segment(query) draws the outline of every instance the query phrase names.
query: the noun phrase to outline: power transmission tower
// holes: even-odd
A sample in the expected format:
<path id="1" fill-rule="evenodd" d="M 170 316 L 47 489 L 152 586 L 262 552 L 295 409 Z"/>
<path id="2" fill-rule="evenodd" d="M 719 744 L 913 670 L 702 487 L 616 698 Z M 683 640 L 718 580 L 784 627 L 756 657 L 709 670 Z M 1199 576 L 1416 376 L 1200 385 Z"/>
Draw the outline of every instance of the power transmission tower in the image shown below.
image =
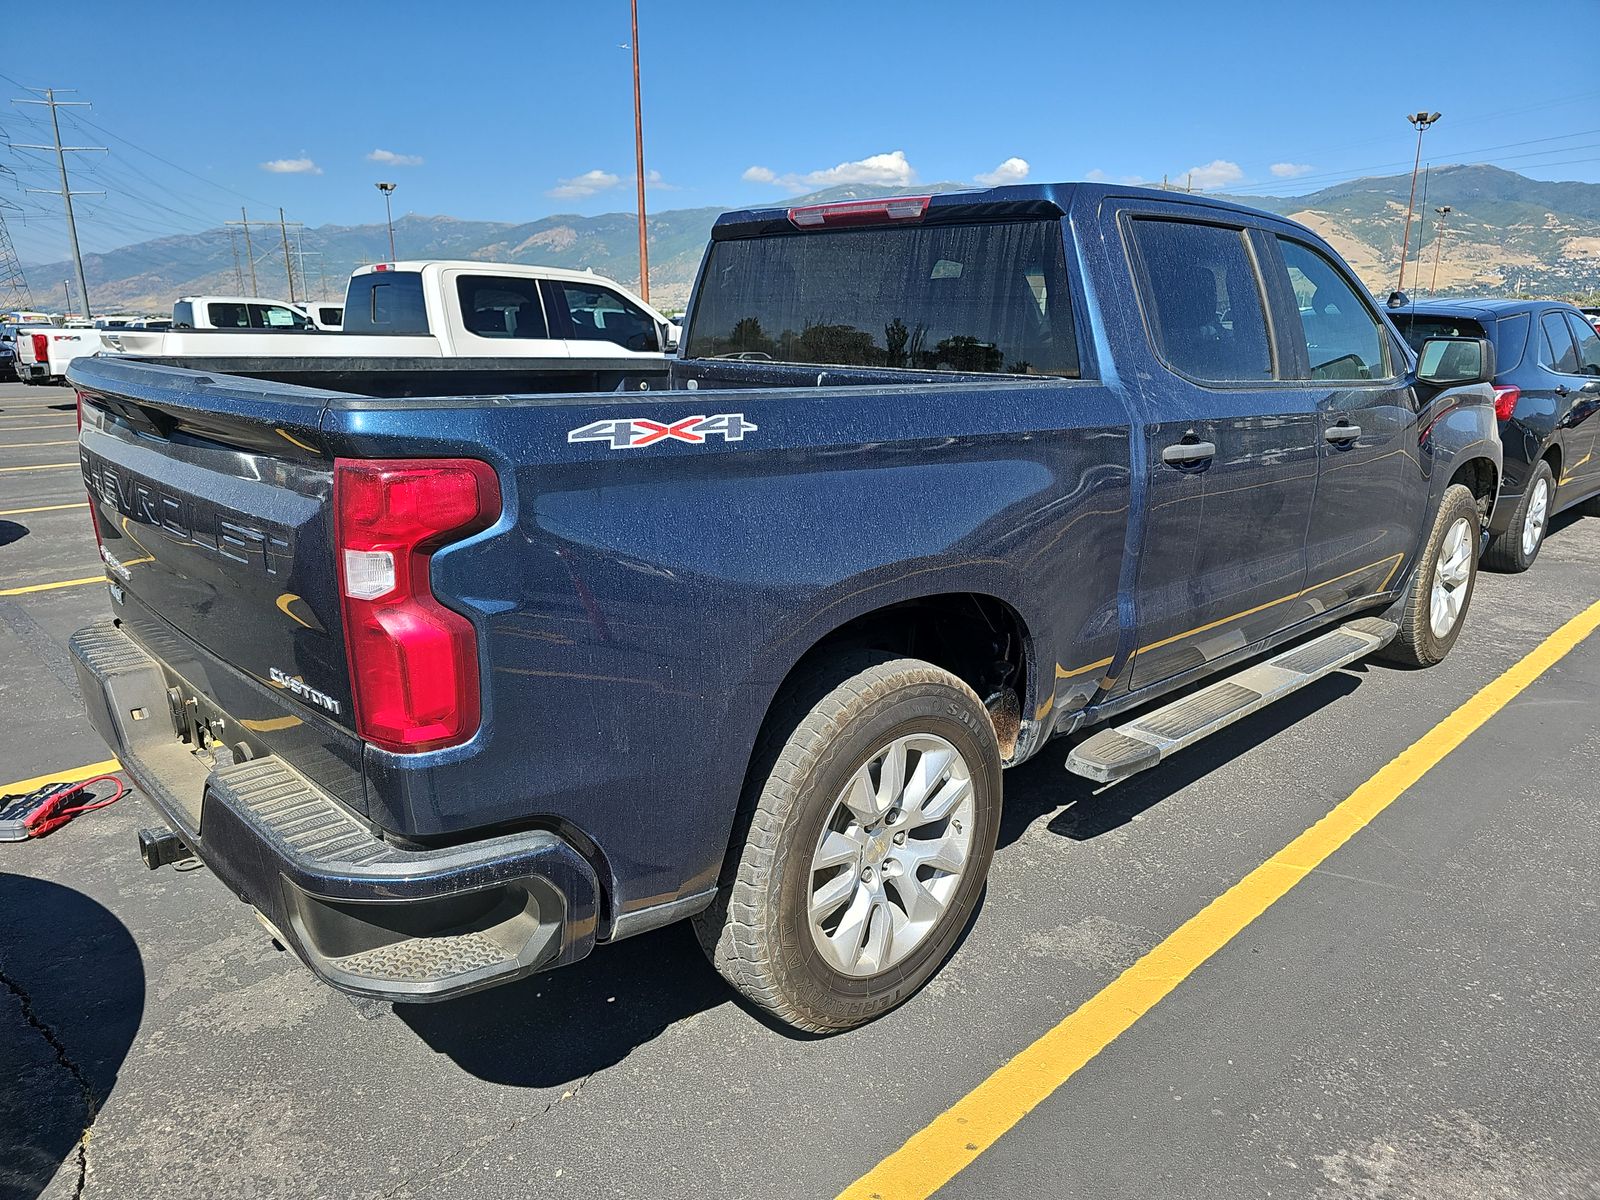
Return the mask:
<path id="1" fill-rule="evenodd" d="M 85 272 L 76 227 L 72 199 L 73 195 L 104 194 L 103 192 L 74 192 L 70 186 L 65 154 L 71 152 L 107 152 L 105 147 L 62 146 L 57 108 L 69 106 L 89 106 L 88 102 L 63 102 L 55 99 L 56 88 L 39 89 L 45 96 L 44 100 L 21 99 L 12 103 L 45 106 L 49 108 L 54 145 L 37 145 L 15 144 L 15 148 L 46 151 L 53 150 L 57 158 L 61 185 L 59 191 L 48 189 L 27 189 L 31 192 L 60 195 L 64 203 L 67 225 L 85 318 L 92 316 Z M 61 89 L 69 93 L 76 89 Z"/>
<path id="2" fill-rule="evenodd" d="M 242 294 L 244 285 L 243 280 L 242 269 L 236 235 L 233 229 L 229 228 L 230 247 L 232 252 L 237 294 Z"/>
<path id="3" fill-rule="evenodd" d="M 28 284 L 6 224 L 4 210 L 9 209 L 16 211 L 16 206 L 0 200 L 0 302 L 17 309 L 32 309 L 33 301 Z"/>
<path id="4" fill-rule="evenodd" d="M 250 231 L 252 225 L 264 227 L 275 224 L 279 226 L 283 245 L 284 264 L 290 293 L 290 300 L 294 298 L 295 290 L 293 266 L 288 244 L 287 229 L 291 227 L 298 229 L 303 227 L 302 223 L 285 221 L 281 207 L 279 221 L 251 221 L 245 208 L 241 206 L 241 220 L 225 222 L 226 226 L 242 226 L 244 233 L 246 256 L 249 264 L 252 296 L 259 296 L 256 268 L 257 260 L 253 253 Z"/>

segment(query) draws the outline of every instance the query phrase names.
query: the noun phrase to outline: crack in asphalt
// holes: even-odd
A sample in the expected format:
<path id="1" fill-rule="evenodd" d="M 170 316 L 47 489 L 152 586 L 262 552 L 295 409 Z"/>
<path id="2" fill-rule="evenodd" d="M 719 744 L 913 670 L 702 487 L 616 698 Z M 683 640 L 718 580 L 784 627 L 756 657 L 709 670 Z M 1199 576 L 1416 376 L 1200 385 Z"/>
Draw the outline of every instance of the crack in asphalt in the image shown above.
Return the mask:
<path id="1" fill-rule="evenodd" d="M 442 1159 L 426 1172 L 431 1187 L 453 1177 L 465 1169 L 494 1142 L 514 1132 L 523 1125 L 543 1118 L 560 1105 L 576 1098 L 597 1072 L 592 1072 L 584 1076 L 554 1099 L 548 1102 L 539 1112 L 515 1117 L 502 1129 L 483 1135 Z M 422 1173 L 412 1173 L 384 1193 L 385 1200 L 389 1200 L 411 1184 Z"/>
<path id="2" fill-rule="evenodd" d="M 73 1059 L 64 1043 L 52 1028 L 35 1012 L 31 996 L 25 988 L 5 971 L 4 964 L 0 962 L 0 984 L 18 1000 L 25 1023 L 37 1032 L 54 1053 L 58 1065 L 69 1074 L 77 1086 L 85 1109 L 85 1121 L 75 1146 L 77 1177 L 73 1195 L 75 1200 L 82 1197 L 86 1186 L 88 1163 L 88 1147 L 99 1104 L 93 1087 L 83 1070 Z"/>

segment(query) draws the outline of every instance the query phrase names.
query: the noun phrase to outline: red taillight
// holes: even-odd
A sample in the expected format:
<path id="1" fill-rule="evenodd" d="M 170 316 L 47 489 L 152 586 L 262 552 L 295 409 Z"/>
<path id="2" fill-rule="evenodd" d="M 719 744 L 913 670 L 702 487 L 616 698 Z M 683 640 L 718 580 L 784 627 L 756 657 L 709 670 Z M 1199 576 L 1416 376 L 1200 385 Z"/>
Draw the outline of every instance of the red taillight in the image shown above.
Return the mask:
<path id="1" fill-rule="evenodd" d="M 867 225 L 891 222 L 907 222 L 921 220 L 925 214 L 932 196 L 915 196 L 857 201 L 850 201 L 790 208 L 787 215 L 792 224 L 799 228 L 812 228 L 826 226 Z"/>
<path id="2" fill-rule="evenodd" d="M 76 415 L 78 432 L 81 434 L 83 423 L 83 408 L 85 399 L 84 395 L 80 390 L 75 393 L 76 399 Z"/>
<path id="3" fill-rule="evenodd" d="M 386 272 L 392 270 L 391 264 L 381 263 L 379 264 L 375 264 L 373 268 L 374 272 Z"/>
<path id="4" fill-rule="evenodd" d="M 457 744 L 470 738 L 480 725 L 481 711 L 476 635 L 471 621 L 439 603 L 430 590 L 429 560 L 435 549 L 491 525 L 500 515 L 501 501 L 497 479 L 489 464 L 469 459 L 409 460 L 336 459 L 334 481 L 338 571 L 357 729 L 362 738 L 393 752 L 417 752 Z"/>
<path id="5" fill-rule="evenodd" d="M 49 356 L 49 339 L 47 335 L 40 333 L 33 333 L 31 338 L 34 357 L 36 362 L 48 362 Z"/>
<path id="6" fill-rule="evenodd" d="M 1510 419 L 1514 411 L 1520 395 L 1520 388 L 1515 386 L 1495 386 L 1494 390 L 1495 398 L 1495 412 L 1498 420 L 1503 421 Z"/>

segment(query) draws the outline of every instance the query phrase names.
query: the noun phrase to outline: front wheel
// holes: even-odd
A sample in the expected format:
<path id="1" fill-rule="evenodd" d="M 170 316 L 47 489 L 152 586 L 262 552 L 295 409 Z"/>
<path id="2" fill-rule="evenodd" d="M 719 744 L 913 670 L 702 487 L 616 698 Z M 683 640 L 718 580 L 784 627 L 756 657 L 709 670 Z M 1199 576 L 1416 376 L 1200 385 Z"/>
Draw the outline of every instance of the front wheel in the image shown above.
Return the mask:
<path id="1" fill-rule="evenodd" d="M 1378 656 L 1401 665 L 1425 667 L 1437 664 L 1446 657 L 1458 637 L 1475 583 L 1479 553 L 1480 516 L 1476 499 L 1464 485 L 1451 485 L 1445 490 L 1422 555 L 1406 592 L 1393 609 L 1401 627 L 1395 638 Z"/>
<path id="2" fill-rule="evenodd" d="M 1001 761 L 993 724 L 977 695 L 956 676 L 923 661 L 858 659 L 838 664 L 819 686 L 794 691 L 774 718 L 774 734 L 752 768 L 746 796 L 748 820 L 731 882 L 696 923 L 702 944 L 719 972 L 747 998 L 792 1026 L 815 1032 L 839 1031 L 873 1019 L 907 999 L 938 969 L 973 915 L 997 841 L 1001 803 Z"/>

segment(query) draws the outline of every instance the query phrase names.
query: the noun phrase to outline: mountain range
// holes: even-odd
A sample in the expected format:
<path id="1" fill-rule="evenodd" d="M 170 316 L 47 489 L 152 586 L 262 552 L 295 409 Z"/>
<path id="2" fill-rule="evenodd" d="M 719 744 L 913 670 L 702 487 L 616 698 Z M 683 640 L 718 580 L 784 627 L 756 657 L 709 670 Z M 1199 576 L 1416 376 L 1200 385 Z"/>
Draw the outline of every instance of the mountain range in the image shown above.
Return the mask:
<path id="1" fill-rule="evenodd" d="M 1438 255 L 1437 290 L 1442 294 L 1585 295 L 1600 285 L 1600 184 L 1538 181 L 1491 165 L 1460 165 L 1433 169 L 1428 178 L 1426 223 L 1412 222 L 1408 291 L 1419 295 L 1431 284 Z M 526 223 L 496 222 L 407 214 L 396 220 L 394 232 L 398 257 L 509 261 L 598 271 L 633 287 L 637 282 L 637 226 L 632 212 L 594 215 L 557 214 Z M 200 233 L 159 238 L 84 258 L 95 311 L 131 310 L 166 311 L 178 295 L 251 291 L 243 239 L 221 228 Z M 1237 201 L 1290 216 L 1315 229 L 1341 252 L 1376 295 L 1386 295 L 1398 275 L 1410 175 L 1360 178 L 1299 196 L 1240 196 Z M 306 228 L 291 251 L 297 296 L 342 296 L 344 278 L 354 266 L 388 258 L 387 228 L 377 224 Z M 652 301 L 674 311 L 685 302 L 718 206 L 661 211 L 650 216 Z M 256 289 L 264 296 L 284 297 L 289 287 L 277 231 L 255 233 Z M 69 262 L 26 266 L 38 302 L 46 304 L 72 272 Z M 786 203 L 813 203 L 906 191 L 873 185 L 843 185 Z M 969 184 L 916 185 L 916 192 L 956 190 Z M 1441 239 L 1436 207 L 1449 205 Z"/>

